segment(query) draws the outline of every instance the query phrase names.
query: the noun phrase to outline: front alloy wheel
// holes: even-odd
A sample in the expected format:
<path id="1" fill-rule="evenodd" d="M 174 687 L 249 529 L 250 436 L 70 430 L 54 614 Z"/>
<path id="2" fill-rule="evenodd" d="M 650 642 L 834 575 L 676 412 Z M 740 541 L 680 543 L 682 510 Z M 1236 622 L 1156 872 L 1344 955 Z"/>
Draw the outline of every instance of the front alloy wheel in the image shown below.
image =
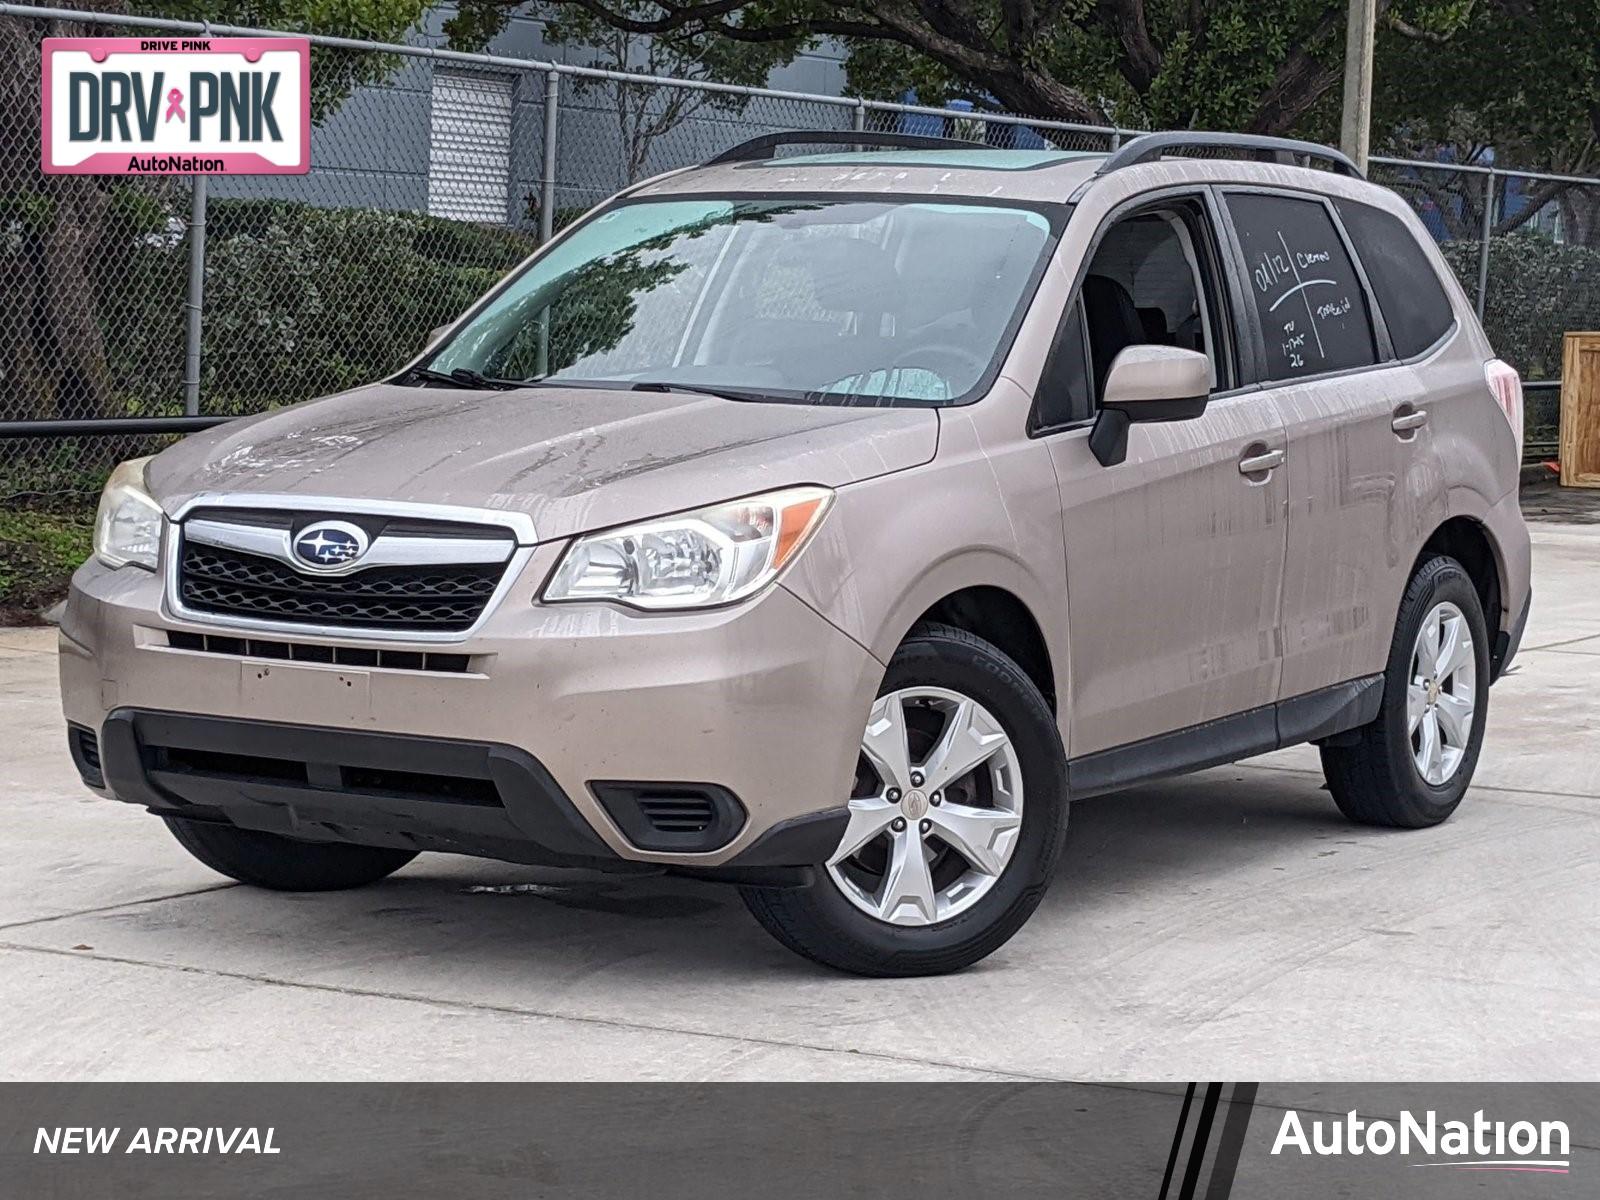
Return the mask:
<path id="1" fill-rule="evenodd" d="M 894 925 L 921 926 L 951 918 L 979 901 L 998 881 L 1011 859 L 1022 823 L 1024 793 L 1020 765 L 1010 739 L 998 719 L 978 701 L 943 687 L 914 687 L 894 691 L 877 699 L 862 739 L 857 794 L 849 803 L 849 825 L 826 870 L 849 902 L 873 918 Z"/>
<path id="2" fill-rule="evenodd" d="M 802 889 L 741 888 L 747 906 L 770 933 L 797 953 L 842 970 L 877 976 L 927 975 L 963 969 L 1004 945 L 1038 905 L 1064 843 L 1067 810 L 1064 755 L 1054 716 L 1036 684 L 1009 656 L 967 631 L 931 623 L 915 629 L 892 658 L 860 742 L 856 777 L 842 838 L 812 886 Z"/>

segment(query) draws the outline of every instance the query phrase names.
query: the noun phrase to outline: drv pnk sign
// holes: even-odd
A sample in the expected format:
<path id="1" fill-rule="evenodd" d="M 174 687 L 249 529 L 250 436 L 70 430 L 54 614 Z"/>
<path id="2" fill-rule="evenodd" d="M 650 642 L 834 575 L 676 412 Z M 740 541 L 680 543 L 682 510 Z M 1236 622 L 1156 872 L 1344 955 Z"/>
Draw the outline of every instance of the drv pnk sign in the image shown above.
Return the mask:
<path id="1" fill-rule="evenodd" d="M 107 174 L 297 174 L 310 170 L 309 41 L 296 38 L 172 38 L 45 38 L 43 45 L 42 169 L 46 173 Z"/>

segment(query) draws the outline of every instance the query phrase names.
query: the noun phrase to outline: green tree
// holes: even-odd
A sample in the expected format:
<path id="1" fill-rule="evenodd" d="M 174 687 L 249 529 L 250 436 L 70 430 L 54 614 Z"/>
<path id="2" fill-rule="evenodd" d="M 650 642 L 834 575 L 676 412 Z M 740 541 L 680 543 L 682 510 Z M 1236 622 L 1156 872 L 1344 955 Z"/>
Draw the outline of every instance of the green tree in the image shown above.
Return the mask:
<path id="1" fill-rule="evenodd" d="M 743 42 L 725 38 L 708 29 L 684 27 L 649 35 L 607 20 L 579 5 L 543 4 L 531 8 L 545 18 L 544 39 L 551 45 L 574 48 L 584 54 L 582 65 L 613 72 L 748 86 L 762 86 L 775 66 L 792 58 L 801 46 L 796 40 Z M 620 183 L 632 183 L 649 172 L 650 152 L 656 142 L 698 116 L 735 118 L 745 114 L 750 98 L 734 93 L 668 87 L 612 78 L 570 77 L 563 83 L 579 95 L 616 113 Z M 476 49 L 501 31 L 515 6 L 498 0 L 466 0 L 444 28 L 453 46 Z M 615 0 L 611 10 L 634 23 L 657 22 L 666 11 L 652 0 Z"/>
<path id="2" fill-rule="evenodd" d="M 223 25 L 230 24 L 262 29 L 323 34 L 346 38 L 394 43 L 403 41 L 406 33 L 440 0 L 140 0 L 129 8 L 142 14 Z M 376 55 L 362 51 L 315 47 L 312 53 L 312 120 L 321 121 L 358 86 L 381 82 L 399 65 L 393 56 Z"/>
<path id="3" fill-rule="evenodd" d="M 1388 37 L 1379 43 L 1375 101 L 1380 128 L 1389 129 L 1389 147 L 1397 154 L 1430 156 L 1439 145 L 1451 146 L 1455 162 L 1482 163 L 1492 150 L 1496 164 L 1576 175 L 1593 174 L 1600 162 L 1600 0 L 1532 0 L 1526 3 L 1473 3 L 1463 0 L 1452 19 L 1422 27 L 1391 18 Z M 1568 240 L 1593 245 L 1600 230 L 1600 198 L 1597 189 L 1551 180 L 1534 186 L 1525 203 L 1496 217 L 1494 234 L 1510 234 L 1553 202 L 1561 212 Z M 1482 214 L 1480 186 L 1474 185 L 1433 197 L 1450 233 L 1457 238 L 1478 238 Z M 1429 172 L 1416 185 L 1428 191 L 1447 181 Z"/>
<path id="4" fill-rule="evenodd" d="M 562 11 L 634 36 L 711 37 L 745 45 L 786 47 L 785 55 L 827 37 L 849 46 L 849 83 L 856 95 L 885 98 L 914 86 L 927 102 L 963 97 L 1018 113 L 1079 122 L 1163 128 L 1213 128 L 1331 137 L 1336 129 L 1348 0 L 654 0 L 554 0 Z M 1599 0 L 1379 0 L 1379 129 L 1405 121 L 1415 130 L 1442 128 L 1468 110 L 1485 130 L 1510 139 L 1519 130 L 1534 130 L 1541 146 L 1581 143 L 1600 109 L 1600 83 L 1593 63 L 1600 37 Z M 516 9 L 524 0 L 473 0 L 477 13 Z"/>

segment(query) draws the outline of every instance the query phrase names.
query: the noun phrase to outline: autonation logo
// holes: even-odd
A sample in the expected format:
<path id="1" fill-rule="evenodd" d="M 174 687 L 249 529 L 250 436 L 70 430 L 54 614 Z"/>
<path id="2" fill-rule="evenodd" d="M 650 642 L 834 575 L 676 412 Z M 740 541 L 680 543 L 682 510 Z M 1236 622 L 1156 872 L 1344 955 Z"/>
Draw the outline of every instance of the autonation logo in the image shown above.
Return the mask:
<path id="1" fill-rule="evenodd" d="M 1491 1121 L 1481 1109 L 1469 1120 L 1441 1120 L 1433 1109 L 1419 1116 L 1403 1110 L 1397 1120 L 1363 1119 L 1355 1109 L 1341 1117 L 1303 1119 L 1299 1111 L 1286 1111 L 1271 1152 L 1274 1156 L 1294 1151 L 1306 1156 L 1419 1155 L 1433 1161 L 1407 1164 L 1416 1167 L 1441 1167 L 1475 1171 L 1569 1174 L 1569 1129 L 1563 1121 Z"/>

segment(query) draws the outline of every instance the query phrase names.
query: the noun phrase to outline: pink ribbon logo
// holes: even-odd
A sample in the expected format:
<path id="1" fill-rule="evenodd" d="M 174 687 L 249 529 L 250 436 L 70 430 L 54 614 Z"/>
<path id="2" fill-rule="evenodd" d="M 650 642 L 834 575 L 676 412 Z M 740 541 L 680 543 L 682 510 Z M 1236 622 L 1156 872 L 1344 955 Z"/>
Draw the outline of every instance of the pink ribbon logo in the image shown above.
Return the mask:
<path id="1" fill-rule="evenodd" d="M 182 104 L 183 94 L 179 88 L 173 88 L 168 95 L 169 104 L 165 115 L 164 122 L 169 122 L 175 117 L 181 121 L 187 120 Z"/>

